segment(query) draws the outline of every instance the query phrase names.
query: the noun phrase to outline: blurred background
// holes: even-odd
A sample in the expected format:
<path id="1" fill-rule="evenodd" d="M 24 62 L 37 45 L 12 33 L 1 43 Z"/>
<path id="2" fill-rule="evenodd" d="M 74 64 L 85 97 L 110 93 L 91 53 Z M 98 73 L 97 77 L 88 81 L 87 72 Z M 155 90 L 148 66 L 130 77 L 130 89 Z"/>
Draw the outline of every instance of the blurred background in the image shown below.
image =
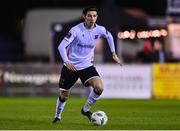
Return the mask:
<path id="1" fill-rule="evenodd" d="M 125 64 L 122 68 L 113 63 L 108 45 L 105 40 L 101 40 L 97 45 L 95 52 L 95 64 L 103 79 L 106 90 L 104 92 L 103 97 L 108 98 L 143 98 L 145 99 L 158 98 L 180 99 L 180 67 L 179 63 L 180 59 L 180 0 L 140 0 L 136 1 L 132 0 L 73 0 L 35 0 L 13 1 L 7 0 L 0 3 L 0 68 L 0 95 L 5 96 L 36 96 L 43 95 L 48 96 L 57 94 L 58 90 L 58 85 L 60 70 L 63 64 L 57 48 L 60 42 L 71 27 L 82 21 L 82 9 L 87 6 L 93 5 L 97 6 L 99 10 L 97 23 L 106 27 L 113 35 L 118 56 L 122 57 Z M 81 87 L 72 89 L 72 94 L 76 96 L 86 96 L 88 92 L 79 82 L 74 86 Z"/>

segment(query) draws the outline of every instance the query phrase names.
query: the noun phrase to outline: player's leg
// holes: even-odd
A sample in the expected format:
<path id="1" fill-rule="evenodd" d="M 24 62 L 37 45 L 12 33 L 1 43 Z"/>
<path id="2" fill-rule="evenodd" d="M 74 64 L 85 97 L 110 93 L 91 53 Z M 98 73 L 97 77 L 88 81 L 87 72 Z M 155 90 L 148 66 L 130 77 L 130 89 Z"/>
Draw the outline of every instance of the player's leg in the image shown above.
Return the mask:
<path id="1" fill-rule="evenodd" d="M 100 77 L 95 77 L 93 78 L 88 81 L 89 85 L 94 89 L 92 90 L 91 91 L 88 98 L 86 103 L 84 107 L 83 106 L 83 110 L 86 112 L 89 111 L 92 105 L 99 99 L 101 94 L 102 94 L 103 90 L 103 85 L 102 81 Z"/>
<path id="2" fill-rule="evenodd" d="M 91 118 L 92 114 L 90 110 L 90 108 L 91 108 L 94 103 L 95 105 L 95 103 L 99 98 L 102 93 L 103 89 L 103 85 L 101 80 L 100 77 L 95 77 L 91 79 L 87 82 L 93 87 L 93 91 L 92 89 L 91 91 L 85 105 L 84 106 L 81 110 L 81 112 L 82 114 L 87 116 L 90 121 L 91 121 Z"/>
<path id="3" fill-rule="evenodd" d="M 57 123 L 60 122 L 61 116 L 62 113 L 66 104 L 66 102 L 68 99 L 69 95 L 69 91 L 60 91 L 59 98 L 58 96 L 56 106 L 55 119 L 54 118 L 53 123 Z"/>
<path id="4" fill-rule="evenodd" d="M 103 84 L 101 79 L 99 75 L 94 66 L 92 66 L 86 69 L 81 72 L 83 74 L 80 76 L 81 80 L 85 86 L 91 86 L 93 89 L 90 93 L 86 103 L 82 109 L 81 112 L 82 114 L 87 116 L 89 119 L 89 120 L 91 119 L 91 115 L 92 113 L 90 111 L 91 106 L 97 101 L 102 93 L 103 89 Z"/>
<path id="5" fill-rule="evenodd" d="M 78 78 L 77 73 L 69 70 L 69 69 L 66 68 L 68 67 L 63 66 L 61 73 L 61 77 L 59 83 L 60 92 L 58 98 L 57 97 L 56 110 L 55 117 L 53 121 L 53 123 L 57 123 L 60 122 L 61 116 L 62 113 L 66 104 L 66 102 L 68 98 L 70 93 L 69 94 L 69 90 L 74 84 L 77 80 Z"/>

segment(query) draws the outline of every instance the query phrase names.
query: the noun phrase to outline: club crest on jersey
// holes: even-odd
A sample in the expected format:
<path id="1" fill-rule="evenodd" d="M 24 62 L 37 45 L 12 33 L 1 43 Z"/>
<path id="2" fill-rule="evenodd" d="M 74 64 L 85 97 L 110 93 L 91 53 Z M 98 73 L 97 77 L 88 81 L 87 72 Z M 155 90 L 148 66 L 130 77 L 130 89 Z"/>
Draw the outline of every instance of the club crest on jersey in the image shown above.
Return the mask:
<path id="1" fill-rule="evenodd" d="M 98 37 L 98 35 L 95 35 L 94 39 L 97 39 Z"/>
<path id="2" fill-rule="evenodd" d="M 69 39 L 70 38 L 72 34 L 69 32 L 68 32 L 65 37 Z"/>

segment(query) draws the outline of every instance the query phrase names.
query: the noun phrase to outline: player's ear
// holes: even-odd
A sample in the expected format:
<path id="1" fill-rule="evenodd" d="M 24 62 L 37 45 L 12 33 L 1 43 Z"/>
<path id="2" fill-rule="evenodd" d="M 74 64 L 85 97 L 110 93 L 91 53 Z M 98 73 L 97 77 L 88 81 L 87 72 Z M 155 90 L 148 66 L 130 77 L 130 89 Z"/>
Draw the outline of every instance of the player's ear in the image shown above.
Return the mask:
<path id="1" fill-rule="evenodd" d="M 86 16 L 84 14 L 81 16 L 85 19 Z"/>

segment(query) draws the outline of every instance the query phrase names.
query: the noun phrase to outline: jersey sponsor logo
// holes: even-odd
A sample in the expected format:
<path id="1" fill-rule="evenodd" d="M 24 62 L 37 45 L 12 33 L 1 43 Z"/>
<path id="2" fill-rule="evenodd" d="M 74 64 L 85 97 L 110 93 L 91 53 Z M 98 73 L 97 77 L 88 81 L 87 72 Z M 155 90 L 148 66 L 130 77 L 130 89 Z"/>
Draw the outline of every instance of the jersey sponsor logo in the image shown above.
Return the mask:
<path id="1" fill-rule="evenodd" d="M 65 37 L 69 39 L 72 35 L 70 32 L 68 32 Z"/>
<path id="2" fill-rule="evenodd" d="M 88 44 L 90 45 L 83 45 L 78 43 L 77 46 L 78 46 L 82 48 L 89 48 L 91 49 L 95 46 Z"/>

